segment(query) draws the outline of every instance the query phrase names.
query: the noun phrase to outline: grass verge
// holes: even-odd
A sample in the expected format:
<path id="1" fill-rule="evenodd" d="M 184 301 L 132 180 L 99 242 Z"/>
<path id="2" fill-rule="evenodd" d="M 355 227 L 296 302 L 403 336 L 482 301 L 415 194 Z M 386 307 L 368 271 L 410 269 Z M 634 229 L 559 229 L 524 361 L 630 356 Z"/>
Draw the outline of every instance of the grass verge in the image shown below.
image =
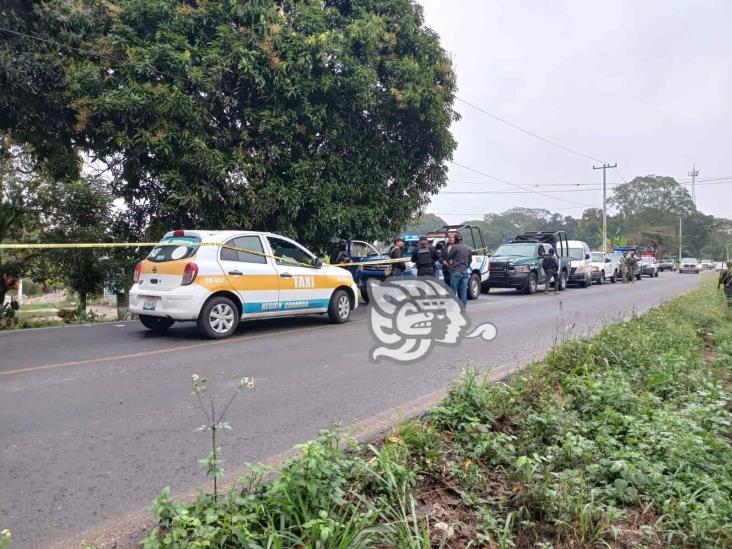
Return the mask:
<path id="1" fill-rule="evenodd" d="M 320 439 L 301 446 L 302 455 L 288 462 L 273 479 L 265 481 L 267 470 L 258 468 L 218 501 L 203 492 L 190 506 L 172 502 L 167 488 L 151 506 L 160 523 L 143 542 L 143 547 L 479 547 L 732 547 L 732 453 L 730 446 L 732 367 L 732 323 L 721 296 L 710 283 L 624 324 L 610 326 L 592 338 L 564 343 L 507 383 L 490 384 L 476 371 L 466 371 L 453 386 L 447 399 L 422 419 L 403 423 L 377 445 L 342 444 L 337 432 L 324 432 Z"/>

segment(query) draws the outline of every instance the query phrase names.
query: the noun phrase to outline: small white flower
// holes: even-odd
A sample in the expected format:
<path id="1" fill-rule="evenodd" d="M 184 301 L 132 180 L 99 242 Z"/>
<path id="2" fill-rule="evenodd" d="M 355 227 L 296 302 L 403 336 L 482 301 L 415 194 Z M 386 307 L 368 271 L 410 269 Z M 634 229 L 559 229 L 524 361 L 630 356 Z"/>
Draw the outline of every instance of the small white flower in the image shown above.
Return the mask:
<path id="1" fill-rule="evenodd" d="M 192 373 L 192 379 L 193 383 L 198 383 L 200 379 L 200 377 L 198 374 L 194 373 L 193 375 Z"/>
<path id="2" fill-rule="evenodd" d="M 237 390 L 244 388 L 249 389 L 253 389 L 255 386 L 255 381 L 253 377 L 243 377 L 239 382 L 238 387 L 237 385 Z"/>

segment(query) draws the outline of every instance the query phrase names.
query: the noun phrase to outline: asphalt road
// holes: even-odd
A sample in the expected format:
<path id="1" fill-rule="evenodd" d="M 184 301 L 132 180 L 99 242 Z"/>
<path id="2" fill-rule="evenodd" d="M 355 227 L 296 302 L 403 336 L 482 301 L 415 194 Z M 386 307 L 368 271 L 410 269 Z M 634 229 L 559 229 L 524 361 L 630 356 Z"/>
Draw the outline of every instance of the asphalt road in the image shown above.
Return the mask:
<path id="1" fill-rule="evenodd" d="M 244 463 L 267 459 L 317 435 L 319 429 L 341 422 L 346 426 L 442 389 L 468 364 L 496 368 L 525 363 L 551 346 L 570 325 L 573 336 L 584 335 L 607 323 L 647 309 L 698 285 L 700 276 L 662 273 L 659 279 L 646 279 L 633 285 L 612 284 L 588 289 L 570 289 L 559 296 L 522 296 L 511 290 L 493 291 L 468 305 L 472 325 L 492 321 L 499 331 L 495 341 L 464 340 L 459 348 L 439 348 L 418 364 L 371 363 L 367 357 L 373 342 L 367 327 L 367 307 L 360 307 L 349 324 L 332 327 L 319 317 L 243 323 L 234 338 L 215 343 L 201 340 L 192 325 L 178 325 L 164 336 L 154 335 L 135 322 L 0 333 L 0 528 L 11 528 L 17 547 L 45 547 L 62 539 L 64 544 L 145 508 L 164 485 L 171 485 L 174 494 L 187 493 L 204 482 L 196 461 L 209 452 L 207 436 L 192 430 L 204 422 L 191 392 L 190 379 L 193 372 L 209 378 L 215 391 L 227 394 L 242 376 L 256 377 L 257 389 L 242 394 L 232 405 L 227 416 L 234 430 L 222 437 L 227 470 L 240 470 Z"/>

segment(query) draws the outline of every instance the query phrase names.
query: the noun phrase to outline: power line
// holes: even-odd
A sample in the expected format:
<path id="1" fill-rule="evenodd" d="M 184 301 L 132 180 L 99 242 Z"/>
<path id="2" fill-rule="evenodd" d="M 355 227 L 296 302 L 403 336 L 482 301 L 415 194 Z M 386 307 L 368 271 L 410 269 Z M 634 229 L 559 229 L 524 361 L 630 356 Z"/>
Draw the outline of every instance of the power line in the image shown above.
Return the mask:
<path id="1" fill-rule="evenodd" d="M 535 190 L 520 190 L 516 191 L 512 190 L 490 190 L 488 191 L 441 191 L 440 194 L 474 195 L 479 194 L 534 194 L 540 191 Z M 556 193 L 579 192 L 595 192 L 603 189 L 601 187 L 598 187 L 589 189 L 561 190 L 542 190 L 543 193 Z"/>
<path id="2" fill-rule="evenodd" d="M 488 174 L 484 172 L 450 160 L 449 162 L 454 165 L 483 176 L 506 184 L 519 189 L 543 196 L 555 200 L 557 200 L 586 207 L 596 207 L 594 206 L 573 201 L 543 193 L 543 192 L 534 190 Z"/>
<path id="3" fill-rule="evenodd" d="M 486 115 L 499 121 L 527 135 L 578 156 L 592 161 L 603 162 L 603 160 L 585 154 L 551 140 L 543 137 L 531 131 L 521 127 L 480 107 L 455 95 L 455 99 Z"/>

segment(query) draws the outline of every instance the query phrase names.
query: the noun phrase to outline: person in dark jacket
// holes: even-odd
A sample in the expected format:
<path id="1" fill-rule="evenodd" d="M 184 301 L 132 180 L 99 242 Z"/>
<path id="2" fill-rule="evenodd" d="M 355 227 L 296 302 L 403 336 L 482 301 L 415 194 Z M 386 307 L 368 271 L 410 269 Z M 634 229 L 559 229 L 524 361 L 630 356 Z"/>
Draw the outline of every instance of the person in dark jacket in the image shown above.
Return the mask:
<path id="1" fill-rule="evenodd" d="M 554 286 L 553 293 L 558 294 L 559 278 L 559 263 L 553 248 L 549 248 L 548 252 L 542 256 L 542 268 L 545 274 L 545 287 L 544 292 L 546 296 L 549 292 L 550 280 L 554 280 Z"/>
<path id="2" fill-rule="evenodd" d="M 435 264 L 439 257 L 437 252 L 434 247 L 430 246 L 426 236 L 421 236 L 418 242 L 418 246 L 413 252 L 411 256 L 412 262 L 415 263 L 417 270 L 417 276 L 435 276 Z"/>
<path id="3" fill-rule="evenodd" d="M 732 261 L 728 261 L 726 264 L 726 269 L 720 272 L 718 283 L 718 290 L 721 286 L 727 298 L 728 305 L 732 308 Z"/>
<path id="4" fill-rule="evenodd" d="M 458 296 L 464 307 L 467 305 L 467 290 L 470 273 L 470 265 L 472 261 L 472 252 L 471 248 L 462 242 L 462 236 L 458 233 L 450 233 L 450 240 L 455 243 L 450 246 L 447 254 L 446 267 L 448 267 L 450 275 L 450 286 L 454 294 Z"/>
<path id="5" fill-rule="evenodd" d="M 396 237 L 393 242 L 393 246 L 389 254 L 390 259 L 403 259 L 404 240 L 400 237 Z M 405 265 L 403 261 L 395 262 L 390 264 L 391 268 L 391 276 L 402 276 L 405 270 Z"/>

